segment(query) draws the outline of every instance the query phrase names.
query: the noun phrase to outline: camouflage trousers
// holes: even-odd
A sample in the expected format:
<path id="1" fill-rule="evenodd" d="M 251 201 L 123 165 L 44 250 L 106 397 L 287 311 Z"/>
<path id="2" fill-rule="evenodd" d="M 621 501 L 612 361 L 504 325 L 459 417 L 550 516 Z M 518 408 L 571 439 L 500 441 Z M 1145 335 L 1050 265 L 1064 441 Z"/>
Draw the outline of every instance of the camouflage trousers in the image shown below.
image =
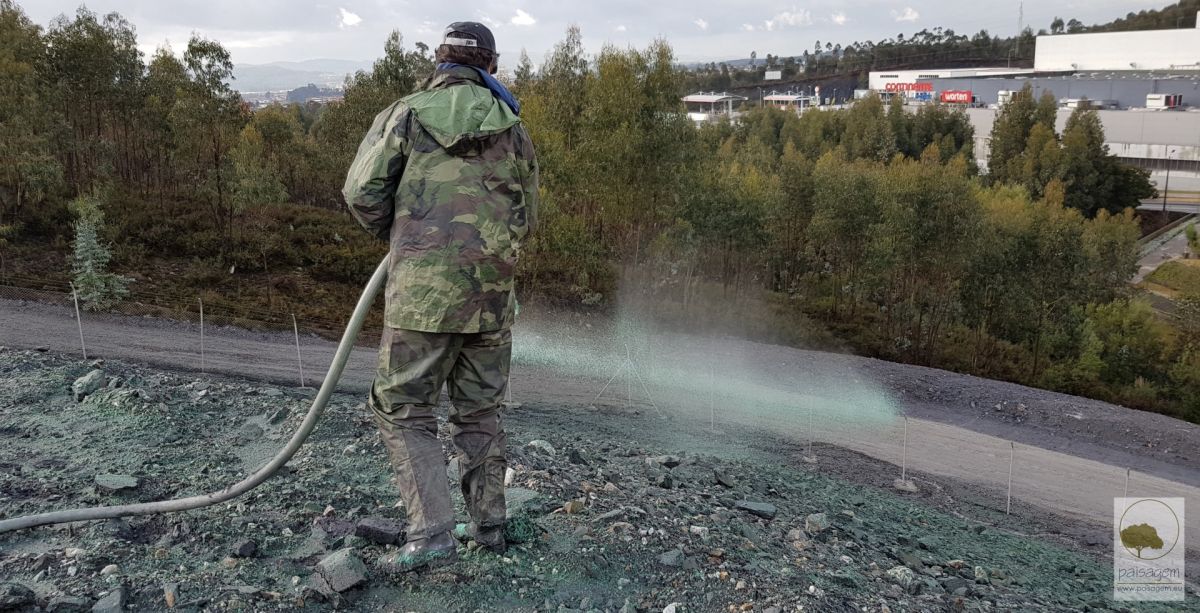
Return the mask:
<path id="1" fill-rule="evenodd" d="M 457 455 L 462 491 L 471 520 L 481 527 L 503 526 L 505 518 L 504 479 L 506 468 L 506 439 L 500 411 L 508 380 L 511 352 L 511 330 L 480 333 L 432 333 L 385 328 L 381 345 L 377 375 L 373 385 L 369 404 L 395 471 L 395 479 L 408 514 L 408 534 L 410 539 L 432 536 L 454 528 L 455 520 L 442 444 L 437 437 L 438 425 L 434 410 L 444 384 L 453 406 L 449 413 L 450 430 Z"/>

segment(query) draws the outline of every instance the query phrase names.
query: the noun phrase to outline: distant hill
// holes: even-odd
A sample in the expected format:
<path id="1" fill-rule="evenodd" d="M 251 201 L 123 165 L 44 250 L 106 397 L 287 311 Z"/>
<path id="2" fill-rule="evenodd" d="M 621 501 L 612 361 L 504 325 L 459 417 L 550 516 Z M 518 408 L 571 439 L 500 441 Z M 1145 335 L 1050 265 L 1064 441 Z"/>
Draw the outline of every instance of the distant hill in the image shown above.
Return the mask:
<path id="1" fill-rule="evenodd" d="M 371 62 L 363 61 L 328 59 L 312 59 L 301 61 L 285 61 L 262 64 L 237 64 L 234 68 L 234 79 L 232 86 L 237 90 L 243 92 L 287 91 L 313 84 L 325 87 L 341 87 L 346 76 L 358 70 L 371 69 Z"/>

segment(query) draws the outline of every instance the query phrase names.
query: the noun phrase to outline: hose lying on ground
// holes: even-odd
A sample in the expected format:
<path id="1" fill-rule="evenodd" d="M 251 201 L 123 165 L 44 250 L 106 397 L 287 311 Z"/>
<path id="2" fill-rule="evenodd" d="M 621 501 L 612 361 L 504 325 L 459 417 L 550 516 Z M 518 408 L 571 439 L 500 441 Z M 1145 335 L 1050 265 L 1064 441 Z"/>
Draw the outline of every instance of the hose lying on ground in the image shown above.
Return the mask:
<path id="1" fill-rule="evenodd" d="M 335 355 L 322 384 L 302 423 L 284 448 L 265 465 L 243 480 L 222 490 L 202 495 L 163 501 L 68 510 L 44 513 L 0 521 L 0 533 L 46 525 L 190 510 L 220 503 L 236 498 L 262 484 L 290 460 L 312 432 L 337 384 L 370 308 L 387 277 L 387 260 L 385 256 L 364 289 L 341 339 Z"/>

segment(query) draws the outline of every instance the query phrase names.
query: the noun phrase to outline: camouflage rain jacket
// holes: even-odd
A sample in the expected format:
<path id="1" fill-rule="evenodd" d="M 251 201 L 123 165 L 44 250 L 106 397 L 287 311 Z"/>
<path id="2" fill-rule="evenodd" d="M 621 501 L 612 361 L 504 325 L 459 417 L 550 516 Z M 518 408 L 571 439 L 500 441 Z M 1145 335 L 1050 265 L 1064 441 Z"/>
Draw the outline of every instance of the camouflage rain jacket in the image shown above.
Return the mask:
<path id="1" fill-rule="evenodd" d="M 342 190 L 351 212 L 363 227 L 380 238 L 390 239 L 390 265 L 386 293 L 385 325 L 395 328 L 428 332 L 476 333 L 505 329 L 513 323 L 515 307 L 514 274 L 520 248 L 536 224 L 538 196 L 538 172 L 533 146 L 519 118 L 484 86 L 479 73 L 465 66 L 437 70 L 421 90 L 400 100 L 379 114 L 360 146 Z"/>

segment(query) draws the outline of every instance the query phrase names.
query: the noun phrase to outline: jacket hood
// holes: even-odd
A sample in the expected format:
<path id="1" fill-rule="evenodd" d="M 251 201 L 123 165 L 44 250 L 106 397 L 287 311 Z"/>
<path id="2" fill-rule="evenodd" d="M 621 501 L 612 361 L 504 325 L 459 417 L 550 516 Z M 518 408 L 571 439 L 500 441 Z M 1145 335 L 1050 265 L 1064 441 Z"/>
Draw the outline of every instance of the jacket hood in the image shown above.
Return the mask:
<path id="1" fill-rule="evenodd" d="M 505 131 L 522 121 L 508 106 L 496 98 L 491 91 L 482 85 L 480 78 L 473 69 L 456 67 L 448 70 L 438 70 L 427 83 L 426 88 L 405 98 L 406 103 L 421 124 L 444 149 L 452 150 L 466 141 L 480 140 Z"/>

